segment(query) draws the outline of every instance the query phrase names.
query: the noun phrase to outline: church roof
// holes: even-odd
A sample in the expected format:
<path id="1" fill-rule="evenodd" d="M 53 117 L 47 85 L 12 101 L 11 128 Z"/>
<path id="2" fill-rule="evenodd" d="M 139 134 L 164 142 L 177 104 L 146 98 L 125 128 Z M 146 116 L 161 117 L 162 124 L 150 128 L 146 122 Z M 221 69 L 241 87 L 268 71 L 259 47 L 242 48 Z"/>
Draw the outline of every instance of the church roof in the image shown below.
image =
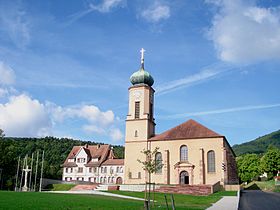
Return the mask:
<path id="1" fill-rule="evenodd" d="M 124 159 L 109 159 L 105 161 L 102 165 L 124 165 Z"/>
<path id="2" fill-rule="evenodd" d="M 167 140 L 186 139 L 205 138 L 221 137 L 225 137 L 213 131 L 202 125 L 194 120 L 191 119 L 179 125 L 149 139 L 150 140 Z"/>

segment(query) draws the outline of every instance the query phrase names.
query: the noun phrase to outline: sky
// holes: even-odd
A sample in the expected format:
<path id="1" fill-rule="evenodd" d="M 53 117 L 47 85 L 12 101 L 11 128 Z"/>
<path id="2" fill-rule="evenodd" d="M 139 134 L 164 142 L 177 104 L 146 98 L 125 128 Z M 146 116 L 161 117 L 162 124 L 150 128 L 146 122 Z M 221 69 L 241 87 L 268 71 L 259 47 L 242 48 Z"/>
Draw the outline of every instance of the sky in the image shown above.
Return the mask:
<path id="1" fill-rule="evenodd" d="M 124 145 L 125 121 L 128 109 L 128 89 L 131 85 L 129 78 L 140 66 L 140 48 L 145 48 L 145 69 L 154 77 L 156 133 L 160 133 L 188 120 L 193 119 L 227 138 L 231 145 L 239 144 L 280 129 L 280 2 L 276 0 L 161 0 L 50 0 L 46 1 L 40 0 L 0 0 L 0 128 L 4 130 L 6 136 L 19 137 L 42 137 L 47 136 L 64 137 L 120 145 Z"/>

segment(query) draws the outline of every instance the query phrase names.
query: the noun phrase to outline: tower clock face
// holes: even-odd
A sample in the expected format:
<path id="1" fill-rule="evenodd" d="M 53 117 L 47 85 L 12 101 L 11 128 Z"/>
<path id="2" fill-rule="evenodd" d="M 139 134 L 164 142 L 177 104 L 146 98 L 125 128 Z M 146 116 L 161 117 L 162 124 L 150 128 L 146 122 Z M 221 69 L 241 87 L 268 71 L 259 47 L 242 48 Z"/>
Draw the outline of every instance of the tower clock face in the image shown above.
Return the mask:
<path id="1" fill-rule="evenodd" d="M 142 94 L 142 92 L 138 90 L 137 90 L 133 92 L 133 97 L 134 95 L 135 99 L 140 99 Z"/>

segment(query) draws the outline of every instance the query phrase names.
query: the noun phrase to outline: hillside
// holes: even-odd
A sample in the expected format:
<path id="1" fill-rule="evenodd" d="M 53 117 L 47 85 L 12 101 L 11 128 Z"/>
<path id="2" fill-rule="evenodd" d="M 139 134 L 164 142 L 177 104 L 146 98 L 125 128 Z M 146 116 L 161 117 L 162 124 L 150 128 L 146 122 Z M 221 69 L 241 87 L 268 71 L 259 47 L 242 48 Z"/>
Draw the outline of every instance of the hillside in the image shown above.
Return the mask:
<path id="1" fill-rule="evenodd" d="M 280 148 L 280 130 L 273 132 L 264 136 L 260 137 L 256 139 L 242 144 L 236 145 L 235 145 L 232 147 L 234 151 L 237 156 L 247 153 L 253 153 L 260 154 L 266 152 L 267 148 L 271 145 Z"/>
<path id="2" fill-rule="evenodd" d="M 33 153 L 44 150 L 45 151 L 44 172 L 44 178 L 61 179 L 62 174 L 62 170 L 61 166 L 66 158 L 68 154 L 71 150 L 73 146 L 89 144 L 87 145 L 95 145 L 99 143 L 88 141 L 83 141 L 64 138 L 59 139 L 54 137 L 36 138 L 16 138 L 6 137 L 4 138 L 0 138 L 0 167 L 2 170 L 2 179 L 0 185 L 0 189 L 6 188 L 5 189 L 9 188 L 7 185 L 7 181 L 14 182 L 17 166 L 18 157 L 23 158 L 26 154 L 30 158 Z M 114 152 L 118 159 L 124 157 L 124 146 L 114 146 Z"/>

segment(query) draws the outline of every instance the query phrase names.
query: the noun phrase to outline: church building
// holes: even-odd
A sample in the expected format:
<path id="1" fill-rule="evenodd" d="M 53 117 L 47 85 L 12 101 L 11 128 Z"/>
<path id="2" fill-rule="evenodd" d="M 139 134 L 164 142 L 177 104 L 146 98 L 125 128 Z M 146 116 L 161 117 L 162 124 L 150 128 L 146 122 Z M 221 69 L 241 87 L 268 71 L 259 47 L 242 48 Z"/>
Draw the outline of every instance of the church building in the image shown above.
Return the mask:
<path id="1" fill-rule="evenodd" d="M 152 86 L 154 82 L 153 78 L 144 68 L 144 48 L 141 51 L 141 65 L 139 70 L 132 74 L 130 78 L 132 85 L 129 89 L 129 99 L 128 112 L 126 120 L 125 149 L 125 154 L 124 167 L 125 165 L 124 180 L 125 184 L 143 184 L 148 181 L 147 174 L 143 169 L 143 165 L 137 160 L 145 161 L 146 157 L 141 151 L 149 149 L 152 151 L 156 148 L 159 148 L 154 157 L 158 166 L 155 173 L 152 174 L 151 181 L 157 184 L 167 184 L 212 185 L 219 182 L 221 185 L 238 183 L 237 168 L 235 160 L 235 155 L 225 136 L 217 133 L 191 119 L 160 134 L 155 134 L 154 103 L 154 95 L 155 91 Z"/>

